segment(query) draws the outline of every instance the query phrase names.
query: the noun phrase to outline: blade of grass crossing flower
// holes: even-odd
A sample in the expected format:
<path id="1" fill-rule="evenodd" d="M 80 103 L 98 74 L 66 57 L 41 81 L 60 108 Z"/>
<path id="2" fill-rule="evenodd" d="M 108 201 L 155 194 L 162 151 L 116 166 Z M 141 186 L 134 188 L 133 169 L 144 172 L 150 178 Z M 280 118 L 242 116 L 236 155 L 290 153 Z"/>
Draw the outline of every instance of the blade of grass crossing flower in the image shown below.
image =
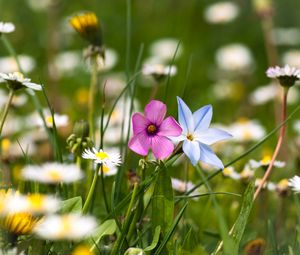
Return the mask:
<path id="1" fill-rule="evenodd" d="M 188 202 L 186 202 L 176 217 L 169 229 L 159 246 L 157 250 L 155 251 L 154 255 L 158 255 L 163 253 L 160 253 L 163 251 L 166 245 L 170 239 L 176 228 L 179 222 L 183 215 L 186 208 L 187 208 Z"/>
<path id="2" fill-rule="evenodd" d="M 224 217 L 223 214 L 221 207 L 219 205 L 215 196 L 212 196 L 212 200 L 216 213 L 219 224 L 220 232 L 222 239 L 224 243 L 224 254 L 229 255 L 237 255 L 237 253 L 232 253 L 234 245 L 233 241 L 230 237 L 228 233 L 228 227 Z M 212 189 L 205 176 L 201 169 L 200 170 L 199 166 L 197 166 L 195 167 L 200 176 L 209 192 L 212 193 L 213 193 Z"/>

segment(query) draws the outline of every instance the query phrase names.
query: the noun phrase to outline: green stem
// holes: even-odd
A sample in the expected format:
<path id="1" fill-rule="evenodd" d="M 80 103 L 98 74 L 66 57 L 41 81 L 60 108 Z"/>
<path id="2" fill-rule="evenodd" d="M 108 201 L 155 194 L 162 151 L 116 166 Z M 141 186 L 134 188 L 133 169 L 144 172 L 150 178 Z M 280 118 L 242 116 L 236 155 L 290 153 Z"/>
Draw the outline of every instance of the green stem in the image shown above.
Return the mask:
<path id="1" fill-rule="evenodd" d="M 76 182 L 74 182 L 73 187 L 73 192 L 74 196 L 76 196 L 78 189 L 78 183 Z M 82 157 L 78 156 L 76 158 L 76 164 L 79 169 L 81 169 L 81 158 Z"/>
<path id="2" fill-rule="evenodd" d="M 92 199 L 93 195 L 97 182 L 98 177 L 98 173 L 97 168 L 95 171 L 93 180 L 90 188 L 85 202 L 82 210 L 82 213 L 85 214 L 88 212 L 90 203 Z"/>
<path id="3" fill-rule="evenodd" d="M 90 134 L 92 140 L 94 140 L 95 130 L 94 122 L 95 106 L 95 101 L 94 103 L 96 92 L 97 94 L 98 75 L 98 69 L 96 57 L 93 57 L 92 60 L 92 67 L 91 82 L 89 92 L 89 106 L 88 104 L 89 110 L 88 116 L 89 120 Z"/>
<path id="4" fill-rule="evenodd" d="M 9 95 L 9 97 L 6 105 L 5 106 L 1 120 L 0 125 L 0 135 L 1 137 L 3 127 L 4 125 L 4 123 L 6 119 L 8 112 L 10 106 L 14 95 L 14 90 L 10 90 Z"/>
<path id="5" fill-rule="evenodd" d="M 102 163 L 100 167 L 101 171 L 101 181 L 102 191 L 104 199 L 105 206 L 107 213 L 110 213 L 110 210 L 108 204 L 108 200 L 106 195 L 105 186 L 104 176 L 103 169 L 103 165 Z"/>

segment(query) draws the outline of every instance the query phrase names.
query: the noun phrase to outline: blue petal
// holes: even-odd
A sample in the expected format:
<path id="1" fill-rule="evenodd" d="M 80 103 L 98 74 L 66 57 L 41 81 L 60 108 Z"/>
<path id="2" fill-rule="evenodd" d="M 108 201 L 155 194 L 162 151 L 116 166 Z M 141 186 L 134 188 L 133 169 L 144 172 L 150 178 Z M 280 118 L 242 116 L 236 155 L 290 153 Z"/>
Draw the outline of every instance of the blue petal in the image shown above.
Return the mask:
<path id="1" fill-rule="evenodd" d="M 202 161 L 208 164 L 218 167 L 220 169 L 224 169 L 224 166 L 220 159 L 219 159 L 211 149 L 210 147 L 204 144 L 200 144 L 200 161 Z"/>
<path id="2" fill-rule="evenodd" d="M 193 165 L 196 165 L 200 158 L 200 150 L 199 143 L 195 141 L 185 140 L 183 144 L 183 150 L 186 155 L 191 161 Z"/>
<path id="3" fill-rule="evenodd" d="M 178 120 L 182 128 L 184 133 L 188 133 L 188 132 L 192 133 L 194 130 L 194 125 L 193 116 L 191 111 L 188 107 L 180 97 L 177 97 L 178 103 Z"/>
<path id="4" fill-rule="evenodd" d="M 216 142 L 223 140 L 228 139 L 232 137 L 232 135 L 227 132 L 220 129 L 214 128 L 210 128 L 208 129 L 203 131 L 196 134 L 195 139 L 200 142 L 205 144 L 210 145 Z"/>
<path id="5" fill-rule="evenodd" d="M 213 112 L 212 110 L 212 106 L 210 105 L 206 105 L 199 109 L 195 112 L 193 113 L 193 117 L 195 125 L 195 131 L 200 131 L 208 129 L 209 126 L 211 122 Z"/>

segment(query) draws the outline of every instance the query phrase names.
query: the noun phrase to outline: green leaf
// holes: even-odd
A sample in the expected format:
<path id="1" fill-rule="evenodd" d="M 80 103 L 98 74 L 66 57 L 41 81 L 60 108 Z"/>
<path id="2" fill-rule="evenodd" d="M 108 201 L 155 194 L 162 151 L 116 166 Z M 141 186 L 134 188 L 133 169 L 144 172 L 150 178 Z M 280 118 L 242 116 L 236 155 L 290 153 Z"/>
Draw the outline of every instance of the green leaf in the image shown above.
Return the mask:
<path id="1" fill-rule="evenodd" d="M 272 249 L 272 254 L 274 255 L 278 255 L 280 254 L 278 248 L 278 246 L 275 234 L 276 232 L 272 223 L 271 220 L 268 220 L 268 243 L 271 245 Z"/>
<path id="2" fill-rule="evenodd" d="M 153 250 L 156 247 L 159 240 L 161 227 L 159 226 L 158 225 L 155 229 L 155 230 L 152 242 L 149 246 L 144 249 L 144 251 L 149 251 Z"/>
<path id="3" fill-rule="evenodd" d="M 249 217 L 253 204 L 253 195 L 255 190 L 255 186 L 254 183 L 250 183 L 247 188 L 245 192 L 244 191 L 242 206 L 238 217 L 231 232 L 231 237 L 233 238 L 234 244 L 234 250 L 233 254 L 238 254 L 239 246 Z"/>
<path id="4" fill-rule="evenodd" d="M 76 196 L 78 197 L 71 198 L 67 200 L 62 201 L 61 209 L 61 213 L 71 213 L 69 212 L 76 213 L 80 213 L 82 209 L 82 198 L 80 196 Z"/>
<path id="5" fill-rule="evenodd" d="M 174 208 L 174 198 L 172 186 L 170 177 L 167 173 L 165 166 L 163 164 L 162 169 L 157 177 L 156 181 L 153 195 L 152 200 L 152 220 L 153 228 L 154 230 L 157 226 L 161 226 L 161 232 L 164 238 L 167 231 L 172 224 Z"/>
<path id="6" fill-rule="evenodd" d="M 92 238 L 91 238 L 87 241 L 92 245 L 91 250 L 95 250 L 97 247 L 97 246 L 101 240 L 105 235 L 110 235 L 114 234 L 117 228 L 117 227 L 116 223 L 114 219 L 111 219 L 106 221 L 96 228 L 95 233 Z"/>

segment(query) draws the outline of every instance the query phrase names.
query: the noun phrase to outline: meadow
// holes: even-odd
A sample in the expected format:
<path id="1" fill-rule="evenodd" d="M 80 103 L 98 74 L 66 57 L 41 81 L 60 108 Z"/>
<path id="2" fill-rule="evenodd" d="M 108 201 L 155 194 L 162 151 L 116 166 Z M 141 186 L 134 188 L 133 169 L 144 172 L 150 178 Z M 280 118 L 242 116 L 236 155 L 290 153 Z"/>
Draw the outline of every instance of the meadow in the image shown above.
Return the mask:
<path id="1" fill-rule="evenodd" d="M 226 0 L 180 1 L 176 0 L 148 1 L 118 0 L 114 1 L 46 0 L 0 1 L 0 254 L 21 255 L 94 255 L 98 254 L 153 255 L 163 254 L 190 255 L 239 255 L 296 255 L 300 253 L 300 152 L 300 94 L 299 90 L 300 70 L 300 19 L 298 13 L 300 2 L 293 0 Z"/>

